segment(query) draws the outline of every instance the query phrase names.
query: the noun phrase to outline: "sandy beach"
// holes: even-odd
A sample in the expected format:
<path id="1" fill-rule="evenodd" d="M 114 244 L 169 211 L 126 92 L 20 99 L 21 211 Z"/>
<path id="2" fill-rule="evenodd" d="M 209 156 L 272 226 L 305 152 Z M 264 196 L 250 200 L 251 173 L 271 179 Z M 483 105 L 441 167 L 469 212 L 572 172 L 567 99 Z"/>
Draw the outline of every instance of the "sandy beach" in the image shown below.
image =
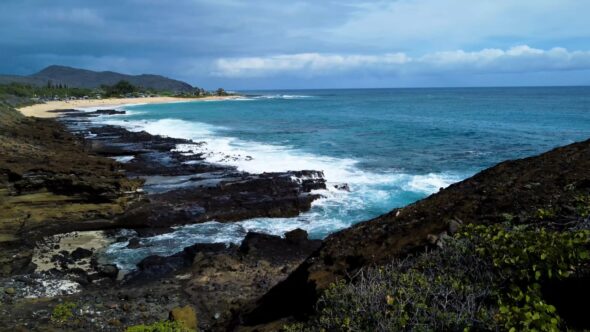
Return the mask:
<path id="1" fill-rule="evenodd" d="M 208 96 L 210 97 L 194 98 L 162 97 L 126 98 L 94 99 L 62 101 L 50 101 L 45 103 L 28 106 L 17 109 L 26 116 L 29 116 L 43 118 L 51 118 L 59 116 L 59 113 L 47 112 L 50 111 L 60 109 L 74 109 L 78 108 L 102 106 L 107 107 L 114 107 L 129 104 L 151 104 L 177 102 L 206 101 L 232 99 L 238 98 L 236 96 Z"/>

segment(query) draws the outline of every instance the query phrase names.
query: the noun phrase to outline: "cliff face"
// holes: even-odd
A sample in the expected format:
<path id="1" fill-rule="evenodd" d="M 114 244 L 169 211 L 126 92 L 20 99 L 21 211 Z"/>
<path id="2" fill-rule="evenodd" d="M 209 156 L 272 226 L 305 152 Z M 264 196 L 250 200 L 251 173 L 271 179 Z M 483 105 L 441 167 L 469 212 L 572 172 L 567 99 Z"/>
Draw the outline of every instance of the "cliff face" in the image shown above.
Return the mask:
<path id="1" fill-rule="evenodd" d="M 468 179 L 453 185 L 423 200 L 332 235 L 325 240 L 321 248 L 310 257 L 286 280 L 276 286 L 258 301 L 257 305 L 242 317 L 247 325 L 254 325 L 269 322 L 283 317 L 303 314 L 311 311 L 318 296 L 332 282 L 350 277 L 361 268 L 386 263 L 397 257 L 402 257 L 430 245 L 445 232 L 453 232 L 463 224 L 492 224 L 510 220 L 515 223 L 537 222 L 543 212 L 550 211 L 552 222 L 546 226 L 558 229 L 577 217 L 575 208 L 570 205 L 579 197 L 587 197 L 590 193 L 590 140 L 555 149 L 542 155 L 524 159 L 503 162 Z"/>
<path id="2" fill-rule="evenodd" d="M 4 249 L 0 258 L 3 267 L 0 274 L 14 273 L 26 265 L 27 255 L 17 262 L 11 261 L 9 248 L 22 248 L 14 250 L 23 251 L 21 243 L 34 241 L 37 233 L 50 233 L 63 232 L 69 229 L 84 229 L 85 225 L 90 225 L 122 212 L 141 183 L 140 181 L 127 179 L 112 159 L 89 155 L 85 150 L 82 140 L 66 131 L 59 123 L 50 120 L 26 118 L 6 104 L 2 104 L 0 110 L 0 244 Z"/>

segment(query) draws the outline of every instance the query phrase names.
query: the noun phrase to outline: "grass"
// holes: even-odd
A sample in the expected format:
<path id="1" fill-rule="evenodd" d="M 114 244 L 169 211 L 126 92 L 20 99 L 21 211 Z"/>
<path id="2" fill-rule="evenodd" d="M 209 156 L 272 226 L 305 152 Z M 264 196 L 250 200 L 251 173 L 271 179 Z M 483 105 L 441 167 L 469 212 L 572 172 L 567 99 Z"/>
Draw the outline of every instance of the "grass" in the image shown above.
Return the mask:
<path id="1" fill-rule="evenodd" d="M 159 321 L 154 323 L 145 325 L 144 324 L 132 326 L 129 327 L 124 331 L 129 332 L 195 332 L 195 330 L 189 329 L 185 327 L 180 323 L 175 321 Z"/>

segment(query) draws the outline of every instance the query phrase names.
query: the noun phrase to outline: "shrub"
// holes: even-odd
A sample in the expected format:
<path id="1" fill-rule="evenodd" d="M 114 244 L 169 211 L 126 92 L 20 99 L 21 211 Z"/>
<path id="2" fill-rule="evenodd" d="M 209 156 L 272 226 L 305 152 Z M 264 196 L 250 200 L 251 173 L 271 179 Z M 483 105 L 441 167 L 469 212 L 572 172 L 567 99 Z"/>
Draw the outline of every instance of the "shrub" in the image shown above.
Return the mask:
<path id="1" fill-rule="evenodd" d="M 63 323 L 67 321 L 74 316 L 73 311 L 76 307 L 76 304 L 75 304 L 71 302 L 65 302 L 55 306 L 52 312 L 51 316 L 51 320 L 55 323 Z"/>
<path id="2" fill-rule="evenodd" d="M 580 217 L 584 218 L 588 218 L 590 215 L 590 195 L 586 195 L 582 194 L 575 197 L 574 201 L 576 212 Z"/>
<path id="3" fill-rule="evenodd" d="M 556 215 L 556 211 L 552 208 L 539 208 L 537 211 L 537 218 L 544 220 L 554 218 Z"/>
<path id="4" fill-rule="evenodd" d="M 383 266 L 363 270 L 352 283 L 338 282 L 325 291 L 318 302 L 316 315 L 305 323 L 298 323 L 285 327 L 289 331 L 345 331 L 468 330 L 555 331 L 560 327 L 561 320 L 555 308 L 543 299 L 540 283 L 552 279 L 564 279 L 589 261 L 590 230 L 557 232 L 528 226 L 493 225 L 489 226 L 468 225 L 455 237 L 444 240 L 442 249 L 428 252 Z"/>
<path id="5" fill-rule="evenodd" d="M 323 294 L 318 303 L 318 314 L 309 325 L 293 325 L 286 327 L 294 331 L 308 330 L 369 331 L 442 330 L 461 330 L 465 327 L 481 328 L 494 326 L 494 308 L 485 301 L 495 293 L 491 286 L 494 277 L 492 264 L 473 253 L 475 248 L 467 241 L 447 241 L 443 249 L 426 253 L 401 261 L 396 261 L 388 265 L 363 271 L 352 285 L 342 281 L 333 285 Z"/>
<path id="6" fill-rule="evenodd" d="M 160 321 L 147 325 L 139 325 L 131 326 L 126 329 L 126 332 L 192 332 L 196 331 L 185 327 L 180 323 L 175 321 Z"/>

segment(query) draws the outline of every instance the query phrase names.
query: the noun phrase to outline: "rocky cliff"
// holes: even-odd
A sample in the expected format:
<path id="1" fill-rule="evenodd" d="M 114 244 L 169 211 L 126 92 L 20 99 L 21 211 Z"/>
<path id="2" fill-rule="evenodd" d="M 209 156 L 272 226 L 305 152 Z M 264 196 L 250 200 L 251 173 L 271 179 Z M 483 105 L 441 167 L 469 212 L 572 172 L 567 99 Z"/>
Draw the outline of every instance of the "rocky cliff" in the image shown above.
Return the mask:
<path id="1" fill-rule="evenodd" d="M 44 235 L 88 228 L 96 228 L 98 224 L 109 224 L 112 217 L 123 212 L 128 204 L 133 200 L 142 181 L 127 178 L 120 167 L 112 159 L 88 154 L 82 139 L 67 132 L 63 125 L 51 120 L 24 117 L 9 105 L 2 103 L 0 110 L 0 245 L 4 247 L 1 256 L 3 274 L 14 273 L 25 267 L 31 251 L 22 248 L 30 248 L 36 239 Z M 13 260 L 14 255 L 10 248 L 17 248 L 19 259 Z"/>
<path id="2" fill-rule="evenodd" d="M 590 204 L 587 200 L 590 194 L 590 140 L 558 148 L 538 156 L 517 160 L 503 162 L 411 205 L 393 210 L 387 214 L 331 235 L 325 240 L 320 248 L 283 282 L 279 284 L 258 301 L 257 305 L 241 316 L 245 325 L 254 325 L 271 322 L 289 316 L 301 317 L 312 312 L 319 295 L 337 280 L 347 280 L 361 269 L 377 265 L 387 264 L 395 258 L 402 258 L 412 253 L 417 253 L 434 244 L 442 237 L 455 232 L 464 225 L 471 224 L 491 225 L 508 221 L 513 224 L 535 224 L 558 231 L 574 224 L 587 224 L 587 209 Z"/>

